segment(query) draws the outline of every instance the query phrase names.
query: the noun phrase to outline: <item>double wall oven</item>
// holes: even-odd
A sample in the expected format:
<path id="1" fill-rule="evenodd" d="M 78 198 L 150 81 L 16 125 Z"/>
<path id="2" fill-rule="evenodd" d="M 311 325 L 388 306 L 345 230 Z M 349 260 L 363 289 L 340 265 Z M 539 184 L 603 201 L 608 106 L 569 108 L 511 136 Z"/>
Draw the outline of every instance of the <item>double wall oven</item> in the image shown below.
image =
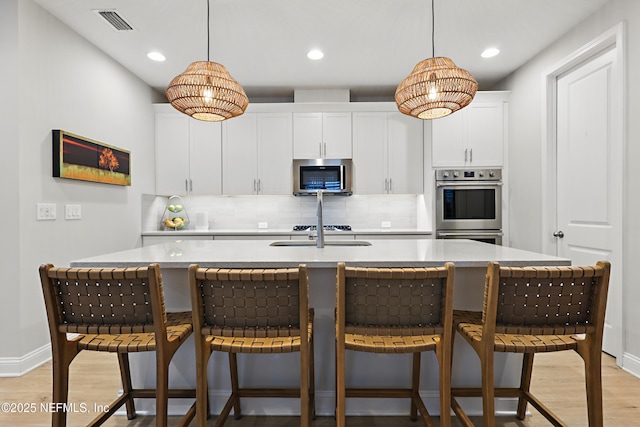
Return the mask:
<path id="1" fill-rule="evenodd" d="M 459 170 L 436 170 L 436 238 L 443 239 L 470 239 L 500 245 L 502 244 L 502 171 L 498 169 L 463 169 Z"/>

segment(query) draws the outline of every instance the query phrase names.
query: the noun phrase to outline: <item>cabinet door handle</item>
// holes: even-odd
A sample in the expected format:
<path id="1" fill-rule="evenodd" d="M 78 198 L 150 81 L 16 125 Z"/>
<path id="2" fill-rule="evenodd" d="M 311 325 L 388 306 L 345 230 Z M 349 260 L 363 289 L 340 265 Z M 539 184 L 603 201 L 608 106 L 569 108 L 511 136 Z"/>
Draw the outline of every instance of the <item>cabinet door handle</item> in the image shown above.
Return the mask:
<path id="1" fill-rule="evenodd" d="M 387 192 L 388 192 L 389 187 L 388 183 L 388 179 L 386 178 L 385 177 L 384 191 Z"/>
<path id="2" fill-rule="evenodd" d="M 469 160 L 471 164 L 473 161 L 473 150 L 471 147 L 470 152 L 470 156 Z"/>
<path id="3" fill-rule="evenodd" d="M 188 193 L 189 191 L 188 183 L 188 179 L 185 179 L 185 193 Z"/>
<path id="4" fill-rule="evenodd" d="M 261 179 L 258 179 L 258 188 L 257 186 L 258 190 L 258 193 L 261 193 L 262 189 L 261 183 Z"/>
<path id="5" fill-rule="evenodd" d="M 389 193 L 393 192 L 392 191 L 392 178 L 389 178 Z"/>
<path id="6" fill-rule="evenodd" d="M 189 179 L 189 193 L 192 193 L 193 192 L 193 188 L 192 181 L 193 180 Z"/>
<path id="7" fill-rule="evenodd" d="M 323 157 L 323 153 L 322 155 L 323 149 L 322 142 L 319 142 L 319 156 L 322 157 Z"/>
<path id="8" fill-rule="evenodd" d="M 253 191 L 256 192 L 257 190 L 257 182 L 255 178 L 253 181 Z"/>
<path id="9" fill-rule="evenodd" d="M 467 160 L 468 149 L 465 149 L 464 154 L 464 161 L 466 164 Z"/>
<path id="10" fill-rule="evenodd" d="M 323 157 L 325 157 L 325 159 L 327 155 L 326 142 L 324 142 L 323 145 Z"/>

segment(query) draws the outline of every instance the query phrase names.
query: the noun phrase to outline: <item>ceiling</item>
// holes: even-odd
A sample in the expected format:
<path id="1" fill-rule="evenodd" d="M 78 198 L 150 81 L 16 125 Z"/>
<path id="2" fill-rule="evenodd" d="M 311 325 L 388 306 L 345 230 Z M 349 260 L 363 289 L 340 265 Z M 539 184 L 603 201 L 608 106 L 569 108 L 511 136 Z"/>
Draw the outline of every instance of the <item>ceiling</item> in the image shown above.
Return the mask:
<path id="1" fill-rule="evenodd" d="M 429 0 L 210 0 L 210 60 L 223 64 L 244 88 L 250 98 L 293 97 L 293 89 L 350 89 L 353 98 L 391 98 L 397 85 L 408 75 L 415 64 L 431 55 L 431 4 Z M 40 5 L 158 91 L 163 92 L 170 81 L 193 61 L 207 60 L 207 0 L 34 0 Z M 494 85 L 610 0 L 435 0 L 435 56 L 449 56 L 456 64 L 472 73 L 478 81 L 480 91 L 493 89 Z M 133 31 L 116 31 L 95 10 L 114 10 L 133 27 Z M 480 53 L 489 46 L 498 47 L 502 53 L 491 59 L 480 58 Z M 322 60 L 310 61 L 305 54 L 312 48 L 320 48 L 326 54 Z M 153 49 L 162 53 L 167 57 L 166 62 L 153 62 L 145 55 Z"/>

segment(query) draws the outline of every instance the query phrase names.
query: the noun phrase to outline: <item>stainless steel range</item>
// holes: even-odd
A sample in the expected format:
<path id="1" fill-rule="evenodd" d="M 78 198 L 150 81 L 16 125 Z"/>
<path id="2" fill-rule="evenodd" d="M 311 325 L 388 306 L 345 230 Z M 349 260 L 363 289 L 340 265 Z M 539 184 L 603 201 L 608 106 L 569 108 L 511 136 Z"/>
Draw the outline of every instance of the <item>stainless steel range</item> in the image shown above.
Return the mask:
<path id="1" fill-rule="evenodd" d="M 447 239 L 471 239 L 496 244 L 502 244 L 502 171 L 498 169 L 462 169 L 458 170 L 436 170 L 436 238 Z"/>

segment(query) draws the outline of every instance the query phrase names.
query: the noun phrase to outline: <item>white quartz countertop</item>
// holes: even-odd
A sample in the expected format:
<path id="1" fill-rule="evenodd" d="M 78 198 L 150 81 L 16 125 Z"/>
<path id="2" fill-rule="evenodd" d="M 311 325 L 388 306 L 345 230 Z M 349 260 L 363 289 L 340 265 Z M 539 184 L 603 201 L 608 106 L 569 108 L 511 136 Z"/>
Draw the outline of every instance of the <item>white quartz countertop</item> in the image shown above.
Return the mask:
<path id="1" fill-rule="evenodd" d="M 71 267 L 91 267 L 140 266 L 155 262 L 163 268 L 185 268 L 194 263 L 204 267 L 225 267 L 240 268 L 291 267 L 303 263 L 309 266 L 322 268 L 333 267 L 339 262 L 343 261 L 355 266 L 436 266 L 448 261 L 454 261 L 457 267 L 485 267 L 489 261 L 497 261 L 506 266 L 539 265 L 570 265 L 570 260 L 542 254 L 468 240 L 401 239 L 403 240 L 388 239 L 390 240 L 371 240 L 371 246 L 327 246 L 320 248 L 313 246 L 294 246 L 286 247 L 270 246 L 270 240 L 183 240 L 138 248 L 72 261 Z"/>

